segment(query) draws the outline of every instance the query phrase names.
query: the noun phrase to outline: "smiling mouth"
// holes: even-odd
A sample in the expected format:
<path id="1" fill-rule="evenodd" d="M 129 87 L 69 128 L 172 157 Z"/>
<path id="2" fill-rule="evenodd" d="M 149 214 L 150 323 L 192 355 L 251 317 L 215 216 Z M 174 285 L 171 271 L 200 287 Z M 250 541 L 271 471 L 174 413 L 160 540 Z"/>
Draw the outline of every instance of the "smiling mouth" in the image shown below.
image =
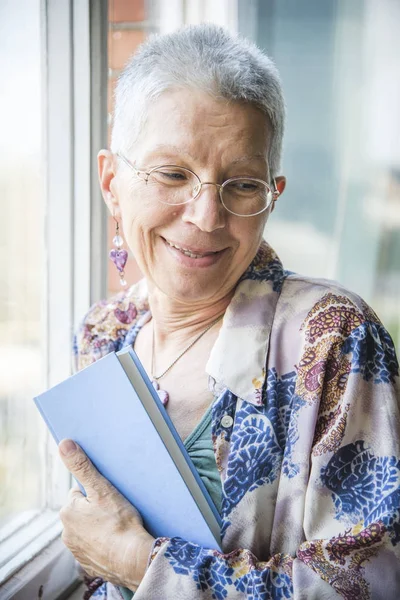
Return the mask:
<path id="1" fill-rule="evenodd" d="M 218 253 L 220 251 L 206 252 L 204 253 L 194 252 L 188 249 L 179 246 L 165 239 L 165 242 L 170 246 L 178 250 L 185 255 L 191 258 L 204 258 L 204 257 L 213 255 Z"/>

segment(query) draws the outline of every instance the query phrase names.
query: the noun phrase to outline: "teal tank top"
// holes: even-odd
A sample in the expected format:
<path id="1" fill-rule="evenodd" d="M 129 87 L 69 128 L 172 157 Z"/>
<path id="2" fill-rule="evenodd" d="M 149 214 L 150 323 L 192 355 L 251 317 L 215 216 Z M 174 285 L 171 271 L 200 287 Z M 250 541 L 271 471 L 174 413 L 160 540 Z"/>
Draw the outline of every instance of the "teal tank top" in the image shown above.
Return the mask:
<path id="1" fill-rule="evenodd" d="M 187 438 L 184 441 L 184 445 L 217 509 L 219 513 L 221 512 L 222 492 L 221 478 L 215 460 L 212 439 L 212 405 L 210 405 L 200 422 Z M 125 600 L 130 600 L 134 595 L 133 591 L 120 586 L 120 590 Z"/>

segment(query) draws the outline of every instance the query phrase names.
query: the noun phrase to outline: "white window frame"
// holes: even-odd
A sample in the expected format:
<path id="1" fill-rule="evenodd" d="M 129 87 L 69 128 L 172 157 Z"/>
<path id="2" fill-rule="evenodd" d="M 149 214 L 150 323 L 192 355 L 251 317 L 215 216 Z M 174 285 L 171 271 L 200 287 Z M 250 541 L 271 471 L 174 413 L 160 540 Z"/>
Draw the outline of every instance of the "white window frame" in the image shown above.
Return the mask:
<path id="1" fill-rule="evenodd" d="M 44 351 L 46 368 L 45 387 L 51 387 L 71 374 L 71 343 L 74 330 L 91 303 L 106 294 L 106 226 L 105 211 L 97 182 L 95 152 L 106 144 L 107 52 L 107 0 L 41 0 L 41 17 L 43 90 L 42 97 L 44 132 L 45 222 L 46 277 L 44 283 Z M 51 600 L 64 596 L 80 582 L 77 563 L 59 539 L 62 527 L 57 513 L 64 502 L 72 480 L 58 457 L 58 450 L 45 425 L 40 424 L 45 506 L 42 511 L 25 511 L 0 531 L 0 596 L 2 600 L 20 600 L 37 598 L 41 587 L 44 599 Z"/>

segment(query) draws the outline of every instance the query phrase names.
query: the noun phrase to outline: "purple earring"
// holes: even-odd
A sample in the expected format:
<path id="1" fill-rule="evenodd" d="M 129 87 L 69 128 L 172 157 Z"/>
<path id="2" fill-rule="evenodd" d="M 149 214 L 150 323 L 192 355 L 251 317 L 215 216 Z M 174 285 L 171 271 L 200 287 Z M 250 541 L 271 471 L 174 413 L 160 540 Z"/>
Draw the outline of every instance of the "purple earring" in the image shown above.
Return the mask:
<path id="1" fill-rule="evenodd" d="M 128 258 L 128 252 L 124 249 L 120 248 L 123 246 L 123 240 L 119 233 L 119 225 L 118 221 L 114 218 L 116 225 L 116 233 L 113 239 L 113 243 L 116 248 L 111 249 L 109 253 L 109 257 L 115 265 L 119 273 L 121 286 L 125 287 L 127 284 L 125 277 L 124 269 Z"/>

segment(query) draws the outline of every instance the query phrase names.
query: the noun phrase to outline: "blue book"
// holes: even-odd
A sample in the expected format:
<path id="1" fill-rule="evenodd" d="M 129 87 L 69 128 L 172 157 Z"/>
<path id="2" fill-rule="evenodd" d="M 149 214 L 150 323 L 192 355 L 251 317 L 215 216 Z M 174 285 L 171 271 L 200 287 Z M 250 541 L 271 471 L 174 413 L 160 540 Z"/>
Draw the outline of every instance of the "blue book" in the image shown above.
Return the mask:
<path id="1" fill-rule="evenodd" d="M 179 537 L 205 547 L 221 550 L 220 530 L 222 521 L 176 430 L 137 356 L 130 347 L 115 353 L 111 353 L 42 394 L 33 398 L 56 442 L 64 438 L 71 438 L 79 444 L 97 468 L 141 514 L 146 529 L 155 537 Z"/>

